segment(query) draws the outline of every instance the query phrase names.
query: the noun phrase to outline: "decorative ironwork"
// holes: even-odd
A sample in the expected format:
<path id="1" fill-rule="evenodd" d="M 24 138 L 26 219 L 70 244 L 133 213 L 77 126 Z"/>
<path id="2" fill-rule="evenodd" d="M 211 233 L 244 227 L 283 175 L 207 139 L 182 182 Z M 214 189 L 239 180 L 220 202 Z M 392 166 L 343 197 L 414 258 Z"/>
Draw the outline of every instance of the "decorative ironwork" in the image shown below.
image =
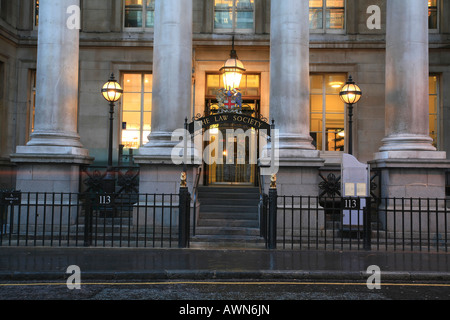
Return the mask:
<path id="1" fill-rule="evenodd" d="M 341 178 L 340 176 L 336 177 L 336 175 L 332 173 L 328 174 L 327 178 L 325 178 L 320 172 L 319 175 L 323 181 L 319 183 L 319 188 L 322 192 L 320 193 L 319 197 L 324 197 L 322 196 L 327 195 L 329 197 L 341 196 L 341 184 L 340 182 Z"/>
<path id="2" fill-rule="evenodd" d="M 82 172 L 86 174 L 88 176 L 83 182 L 87 187 L 86 193 L 101 193 L 103 192 L 104 184 L 103 182 L 106 175 L 106 171 L 103 173 L 100 172 L 100 170 L 96 169 L 92 172 L 88 172 L 87 168 L 81 168 Z"/>
<path id="3" fill-rule="evenodd" d="M 116 167 L 112 169 L 116 178 L 115 182 L 116 188 L 115 187 L 116 193 L 120 194 L 139 193 L 139 175 L 140 171 L 138 167 Z M 105 191 L 105 177 L 107 176 L 107 172 L 106 168 L 102 167 L 82 167 L 82 174 L 87 176 L 87 178 L 84 178 L 83 183 L 86 188 L 85 192 L 93 194 L 102 193 Z"/>
<path id="4" fill-rule="evenodd" d="M 120 193 L 139 193 L 139 168 L 130 168 L 124 173 L 122 173 L 119 169 L 118 174 L 118 179 L 117 184 L 122 188 L 117 192 Z"/>

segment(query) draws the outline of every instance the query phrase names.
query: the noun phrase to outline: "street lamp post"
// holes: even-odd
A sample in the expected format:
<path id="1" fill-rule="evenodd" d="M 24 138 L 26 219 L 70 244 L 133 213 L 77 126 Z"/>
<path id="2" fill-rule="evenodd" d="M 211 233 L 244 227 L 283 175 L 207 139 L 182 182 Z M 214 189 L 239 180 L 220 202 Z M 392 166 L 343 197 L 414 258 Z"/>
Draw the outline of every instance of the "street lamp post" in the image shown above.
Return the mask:
<path id="1" fill-rule="evenodd" d="M 353 131 L 352 127 L 353 123 L 353 105 L 359 101 L 362 96 L 362 92 L 360 88 L 356 85 L 351 76 L 349 76 L 349 79 L 343 87 L 340 92 L 340 97 L 343 102 L 348 105 L 348 116 L 349 120 L 348 125 L 348 152 L 351 156 L 353 153 Z"/>
<path id="2" fill-rule="evenodd" d="M 112 159 L 113 147 L 113 130 L 114 112 L 115 104 L 121 97 L 123 93 L 123 90 L 119 83 L 115 79 L 114 74 L 112 74 L 108 82 L 106 82 L 101 91 L 104 98 L 109 102 L 110 108 L 109 114 L 110 114 L 109 138 L 108 155 L 107 173 L 104 179 L 105 183 L 105 189 L 104 187 L 106 193 L 113 193 L 115 185 L 114 181 L 115 181 Z"/>

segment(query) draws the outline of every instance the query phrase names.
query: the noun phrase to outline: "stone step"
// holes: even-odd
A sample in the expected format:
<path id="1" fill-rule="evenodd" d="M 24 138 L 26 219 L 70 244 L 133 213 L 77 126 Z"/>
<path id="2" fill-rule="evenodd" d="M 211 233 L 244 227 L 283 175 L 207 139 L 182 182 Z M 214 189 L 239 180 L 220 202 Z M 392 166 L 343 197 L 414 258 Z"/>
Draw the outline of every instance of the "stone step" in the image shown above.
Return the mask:
<path id="1" fill-rule="evenodd" d="M 199 211 L 200 213 L 205 212 L 209 212 L 232 213 L 246 212 L 247 213 L 258 213 L 258 206 L 256 205 L 240 205 L 236 206 L 231 204 L 229 205 L 221 205 L 215 204 L 201 205 L 200 203 L 200 207 Z"/>
<path id="2" fill-rule="evenodd" d="M 205 249 L 203 248 L 226 249 L 231 249 L 229 248 L 238 249 L 265 249 L 266 247 L 265 241 L 262 237 L 256 236 L 249 236 L 245 237 L 239 236 L 206 236 L 198 235 L 191 238 L 190 243 L 190 248 Z"/>
<path id="3" fill-rule="evenodd" d="M 237 220 L 257 220 L 259 219 L 258 214 L 258 212 L 244 212 L 240 211 L 234 212 L 212 211 L 199 211 L 198 221 L 201 221 L 203 219 L 216 219 Z"/>
<path id="4" fill-rule="evenodd" d="M 216 236 L 214 235 L 229 236 L 239 236 L 243 237 L 250 236 L 259 236 L 260 232 L 259 228 L 255 228 L 233 227 L 215 227 L 217 226 L 207 227 L 203 226 L 201 227 L 197 227 L 196 230 L 196 235 L 211 235 Z"/>
<path id="5" fill-rule="evenodd" d="M 241 198 L 225 197 L 221 197 L 213 198 L 215 197 L 205 198 L 201 198 L 199 199 L 200 205 L 225 205 L 230 206 L 228 205 L 237 206 L 257 206 L 259 203 L 259 194 L 257 198 L 251 198 L 245 199 Z"/>
<path id="6" fill-rule="evenodd" d="M 220 219 L 202 219 L 198 221 L 198 227 L 235 227 L 256 228 L 260 227 L 259 226 L 259 221 L 256 219 L 249 220 L 245 219 L 239 219 L 241 220 L 233 219 L 222 219 L 218 218 Z"/>

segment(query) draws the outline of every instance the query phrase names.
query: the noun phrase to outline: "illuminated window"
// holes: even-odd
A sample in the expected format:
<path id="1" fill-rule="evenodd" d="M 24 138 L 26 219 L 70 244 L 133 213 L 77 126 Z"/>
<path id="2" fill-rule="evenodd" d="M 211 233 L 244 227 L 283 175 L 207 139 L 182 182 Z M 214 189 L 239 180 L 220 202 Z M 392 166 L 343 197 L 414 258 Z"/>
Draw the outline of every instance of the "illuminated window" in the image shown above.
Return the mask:
<path id="1" fill-rule="evenodd" d="M 429 25 L 429 29 L 432 30 L 437 30 L 438 28 L 438 1 L 436 0 L 429 0 L 428 3 L 428 7 Z"/>
<path id="2" fill-rule="evenodd" d="M 154 20 L 155 0 L 125 0 L 124 4 L 125 8 L 124 25 L 125 29 L 132 31 L 142 31 L 145 29 L 152 29 L 154 26 Z"/>
<path id="3" fill-rule="evenodd" d="M 346 80 L 346 74 L 314 74 L 310 76 L 311 85 L 310 104 L 311 120 L 310 130 L 317 150 L 324 151 L 344 151 L 345 139 L 345 105 L 339 97 L 339 93 Z"/>
<path id="4" fill-rule="evenodd" d="M 144 73 L 128 73 L 123 75 L 124 94 L 122 100 L 122 120 L 121 143 L 125 149 L 137 149 L 144 145 L 148 142 L 148 136 L 151 130 L 152 93 L 152 74 Z"/>
<path id="5" fill-rule="evenodd" d="M 214 0 L 214 30 L 220 32 L 252 32 L 254 29 L 254 13 L 255 9 L 254 0 Z"/>
<path id="6" fill-rule="evenodd" d="M 345 27 L 345 0 L 310 0 L 310 15 L 309 13 L 310 29 L 313 30 L 343 30 Z"/>
<path id="7" fill-rule="evenodd" d="M 440 141 L 440 113 L 439 90 L 440 92 L 439 85 L 439 76 L 435 75 L 431 75 L 429 78 L 429 127 L 430 135 L 433 139 L 433 145 L 439 149 Z"/>
<path id="8" fill-rule="evenodd" d="M 259 99 L 260 93 L 260 74 L 244 74 L 242 77 L 239 89 L 243 97 L 258 97 Z M 223 78 L 220 74 L 207 74 L 207 81 L 206 95 L 214 97 L 217 95 L 217 90 L 224 87 Z"/>
<path id="9" fill-rule="evenodd" d="M 34 132 L 35 126 L 35 119 L 36 97 L 36 70 L 30 70 L 29 73 L 28 106 L 28 128 L 27 126 L 28 139 L 30 139 L 30 135 Z"/>
<path id="10" fill-rule="evenodd" d="M 33 25 L 35 29 L 39 24 L 39 0 L 34 0 L 33 7 Z"/>

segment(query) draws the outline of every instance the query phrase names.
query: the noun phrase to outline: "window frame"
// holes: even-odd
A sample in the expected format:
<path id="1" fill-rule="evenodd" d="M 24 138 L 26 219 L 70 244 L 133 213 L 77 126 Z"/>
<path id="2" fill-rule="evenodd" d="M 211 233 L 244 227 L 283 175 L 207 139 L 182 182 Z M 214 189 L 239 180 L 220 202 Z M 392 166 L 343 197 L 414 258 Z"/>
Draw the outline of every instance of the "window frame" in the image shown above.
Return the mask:
<path id="1" fill-rule="evenodd" d="M 122 14 L 123 18 L 122 23 L 123 31 L 126 32 L 153 32 L 154 30 L 154 26 L 152 27 L 147 27 L 146 24 L 148 11 L 147 8 L 147 0 L 142 0 L 142 26 L 140 27 L 126 27 L 125 22 L 126 24 L 126 1 L 124 0 L 123 3 L 123 12 Z M 154 6 L 155 0 L 152 0 Z M 155 10 L 153 10 L 154 14 Z"/>
<path id="2" fill-rule="evenodd" d="M 127 93 L 131 94 L 135 94 L 139 92 L 124 92 L 121 98 L 120 106 L 119 137 L 119 144 L 122 145 L 123 143 L 122 139 L 124 130 L 123 127 L 124 112 L 131 112 L 140 113 L 139 146 L 138 148 L 127 148 L 137 150 L 144 146 L 147 142 L 144 143 L 144 138 L 146 138 L 144 135 L 145 117 L 145 113 L 149 112 L 151 117 L 153 110 L 153 100 L 152 103 L 152 111 L 145 111 L 145 94 L 152 94 L 152 101 L 153 99 L 153 88 L 151 92 L 145 92 L 145 75 L 151 75 L 153 80 L 153 73 L 150 71 L 122 71 L 121 74 L 121 82 L 125 91 L 125 75 L 131 74 L 136 75 L 141 75 L 141 88 L 139 93 L 141 98 L 140 99 L 141 102 L 140 111 L 124 111 L 124 98 Z M 150 131 L 151 134 L 151 128 Z"/>
<path id="3" fill-rule="evenodd" d="M 442 148 L 442 138 L 443 126 L 441 98 L 442 95 L 441 74 L 437 73 L 430 73 L 428 78 L 436 77 L 436 93 L 432 95 L 430 88 L 428 93 L 429 97 L 434 96 L 436 97 L 436 113 L 429 112 L 432 110 L 428 110 L 429 120 L 430 121 L 431 116 L 436 115 L 435 127 L 436 125 L 436 140 L 434 145 L 434 138 L 433 141 L 433 145 L 439 150 L 443 149 Z M 429 128 L 429 134 L 432 138 L 431 132 L 431 128 Z"/>
<path id="4" fill-rule="evenodd" d="M 321 95 L 322 99 L 322 110 L 321 114 L 322 120 L 322 126 L 321 131 L 312 131 L 312 125 L 311 127 L 312 117 L 312 99 L 310 98 L 310 133 L 317 133 L 321 134 L 321 144 L 322 146 L 319 150 L 317 138 L 315 139 L 316 143 L 316 149 L 321 152 L 330 152 L 334 153 L 339 152 L 347 152 L 348 148 L 348 143 L 347 134 L 344 139 L 343 151 L 335 150 L 327 150 L 328 142 L 327 133 L 333 131 L 329 130 L 327 132 L 327 114 L 341 114 L 341 113 L 327 112 L 327 107 L 326 100 L 327 102 L 326 84 L 325 80 L 327 76 L 343 76 L 345 80 L 348 78 L 348 74 L 343 72 L 311 72 L 309 77 L 316 76 L 322 76 L 322 91 Z M 344 104 L 344 112 L 342 112 L 344 124 L 344 132 L 347 133 L 348 131 L 347 106 L 348 105 Z M 313 95 L 310 91 L 310 97 Z M 313 114 L 319 114 L 317 111 Z"/>
<path id="5" fill-rule="evenodd" d="M 213 3 L 213 9 L 212 7 L 213 15 L 213 22 L 212 20 L 213 28 L 213 33 L 229 33 L 246 34 L 250 34 L 255 33 L 256 23 L 255 18 L 256 20 L 256 1 L 258 0 L 254 0 L 253 5 L 253 25 L 251 29 L 238 29 L 237 26 L 237 10 L 236 1 L 238 0 L 232 0 L 233 1 L 232 14 L 233 20 L 233 24 L 231 29 L 217 28 L 215 27 L 216 5 L 214 0 Z"/>
<path id="6" fill-rule="evenodd" d="M 428 25 L 428 29 L 429 33 L 439 33 L 440 31 L 440 18 L 441 6 L 441 2 L 440 0 L 436 0 L 436 15 L 437 19 L 436 24 L 436 28 L 432 29 L 429 28 L 429 23 Z M 430 8 L 430 6 L 427 7 Z"/>
<path id="7" fill-rule="evenodd" d="M 347 26 L 347 0 L 344 0 L 344 27 L 341 29 L 336 29 L 326 28 L 326 21 L 327 21 L 326 17 L 327 5 L 326 0 L 323 0 L 322 7 L 322 28 L 318 29 L 309 29 L 310 33 L 321 34 L 346 34 Z"/>
<path id="8" fill-rule="evenodd" d="M 33 0 L 32 3 L 32 13 L 33 15 L 32 20 L 33 30 L 37 30 L 38 29 L 39 21 L 39 0 Z"/>

